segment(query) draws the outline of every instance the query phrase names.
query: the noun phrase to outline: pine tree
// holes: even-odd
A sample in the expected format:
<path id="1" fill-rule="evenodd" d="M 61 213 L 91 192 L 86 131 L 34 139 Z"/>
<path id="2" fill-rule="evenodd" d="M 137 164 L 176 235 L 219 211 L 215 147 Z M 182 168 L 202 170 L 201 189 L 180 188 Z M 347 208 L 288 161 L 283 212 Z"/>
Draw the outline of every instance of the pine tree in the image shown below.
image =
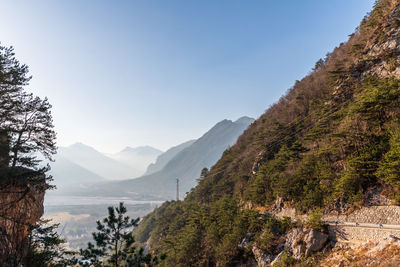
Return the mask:
<path id="1" fill-rule="evenodd" d="M 22 64 L 16 59 L 13 47 L 8 47 L 0 46 L 0 128 L 4 129 L 10 121 L 10 118 L 14 115 L 15 111 L 15 107 L 18 101 L 18 97 L 23 91 L 23 87 L 29 84 L 30 79 L 28 67 L 26 65 Z"/>
<path id="2" fill-rule="evenodd" d="M 50 110 L 52 106 L 48 102 L 47 97 L 43 100 L 30 94 L 22 94 L 19 98 L 20 103 L 16 109 L 16 113 L 12 119 L 13 123 L 7 129 L 10 134 L 11 168 L 15 168 L 17 166 L 21 166 L 31 168 L 35 168 L 39 162 L 33 154 L 39 152 L 47 158 L 51 160 L 52 155 L 56 153 L 55 139 L 56 135 L 53 126 L 52 118 Z"/>
<path id="3" fill-rule="evenodd" d="M 98 232 L 92 233 L 95 245 L 89 242 L 87 249 L 81 249 L 80 253 L 82 258 L 79 263 L 83 266 L 112 266 L 116 267 L 121 266 L 143 266 L 142 263 L 151 264 L 157 264 L 158 260 L 157 258 L 152 258 L 151 254 L 146 254 L 143 249 L 137 249 L 134 245 L 135 240 L 134 239 L 131 232 L 133 228 L 137 226 L 140 218 L 130 219 L 129 216 L 125 216 L 127 210 L 122 201 L 118 207 L 108 207 L 108 216 L 101 221 L 97 221 L 97 228 Z M 104 264 L 105 262 L 110 265 Z"/>
<path id="4" fill-rule="evenodd" d="M 25 65 L 21 65 L 15 57 L 14 51 L 12 47 L 8 47 L 0 46 L 0 168 L 3 170 L 8 167 L 10 159 L 9 154 L 10 151 L 9 140 L 10 135 L 8 129 L 14 123 L 13 118 L 16 114 L 16 107 L 18 107 L 18 97 L 23 93 L 23 86 L 27 86 L 31 78 L 28 75 L 28 67 Z"/>
<path id="5" fill-rule="evenodd" d="M 43 173 L 49 168 L 37 168 L 39 161 L 36 157 L 37 153 L 41 153 L 47 159 L 52 160 L 52 155 L 56 153 L 55 140 L 56 136 L 50 111 L 51 107 L 47 99 L 41 99 L 25 92 L 24 87 L 28 85 L 31 78 L 28 67 L 20 63 L 15 57 L 13 48 L 0 46 L 0 167 L 3 171 L 10 166 L 12 171 L 19 170 L 39 171 Z"/>
<path id="6" fill-rule="evenodd" d="M 65 241 L 61 238 L 57 232 L 58 224 L 49 224 L 50 220 L 40 220 L 37 224 L 31 227 L 30 232 L 26 239 L 26 245 L 25 250 L 26 252 L 22 258 L 14 257 L 10 254 L 9 261 L 4 266 L 27 266 L 34 267 L 73 266 L 77 261 L 73 255 L 74 253 L 69 251 L 64 247 Z"/>

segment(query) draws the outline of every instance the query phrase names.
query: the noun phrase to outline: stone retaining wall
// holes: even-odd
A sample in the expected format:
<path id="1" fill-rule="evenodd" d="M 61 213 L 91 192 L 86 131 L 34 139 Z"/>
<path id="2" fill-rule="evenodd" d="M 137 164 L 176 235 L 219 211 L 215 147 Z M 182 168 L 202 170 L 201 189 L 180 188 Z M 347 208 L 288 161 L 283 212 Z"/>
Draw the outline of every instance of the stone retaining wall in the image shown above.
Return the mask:
<path id="1" fill-rule="evenodd" d="M 400 230 L 383 229 L 375 228 L 367 228 L 347 226 L 337 226 L 329 225 L 329 234 L 331 239 L 336 241 L 354 243 L 359 243 L 373 241 L 382 241 L 390 239 L 391 236 L 396 236 L 394 237 L 400 238 Z"/>
<path id="2" fill-rule="evenodd" d="M 400 206 L 396 206 L 375 206 L 363 207 L 347 215 L 338 215 L 333 213 L 327 214 L 322 217 L 322 221 L 327 221 L 367 223 L 379 225 L 379 224 L 400 225 Z M 370 241 L 378 241 L 378 242 L 393 236 L 400 238 L 400 230 L 363 227 L 358 227 L 342 225 L 329 225 L 329 232 L 331 239 L 344 242 L 349 242 L 354 243 Z M 284 207 L 274 213 L 274 215 L 279 218 L 283 218 L 285 216 L 289 217 L 293 220 L 297 220 L 306 221 L 308 217 L 307 215 L 296 215 L 296 210 L 293 208 Z"/>
<path id="3" fill-rule="evenodd" d="M 327 221 L 353 222 L 364 223 L 383 224 L 400 225 L 400 206 L 396 206 L 375 206 L 363 207 L 347 215 L 342 214 L 338 215 L 334 213 L 327 214 L 322 216 L 322 220 Z M 308 216 L 306 215 L 300 215 L 296 214 L 296 210 L 293 208 L 283 208 L 278 211 L 273 213 L 277 218 L 289 217 L 293 220 L 307 220 Z"/>
<path id="4" fill-rule="evenodd" d="M 368 207 L 363 207 L 360 209 L 355 211 L 348 215 L 337 215 L 331 214 L 325 215 L 321 218 L 325 221 L 332 221 L 353 222 L 364 223 L 383 224 L 400 225 L 400 206 L 372 206 Z"/>

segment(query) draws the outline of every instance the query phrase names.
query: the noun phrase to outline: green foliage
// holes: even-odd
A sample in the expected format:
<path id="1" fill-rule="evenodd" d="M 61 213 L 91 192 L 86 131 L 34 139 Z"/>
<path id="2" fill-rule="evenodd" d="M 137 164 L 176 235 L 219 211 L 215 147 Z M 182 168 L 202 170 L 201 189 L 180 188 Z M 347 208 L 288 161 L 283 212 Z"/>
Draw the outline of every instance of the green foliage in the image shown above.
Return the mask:
<path id="1" fill-rule="evenodd" d="M 373 10 L 370 14 L 367 21 L 365 23 L 367 28 L 370 28 L 377 27 L 381 22 L 384 18 L 385 10 L 389 4 L 389 1 L 387 0 L 378 0 L 380 1 L 375 1 Z"/>
<path id="2" fill-rule="evenodd" d="M 389 125 L 389 129 L 390 137 L 389 144 L 390 148 L 384 156 L 384 160 L 379 162 L 379 166 L 375 174 L 381 179 L 396 187 L 400 187 L 400 125 L 398 121 L 396 121 Z"/>
<path id="3" fill-rule="evenodd" d="M 319 107 L 320 109 L 318 113 L 318 119 L 311 129 L 306 133 L 304 138 L 305 140 L 318 141 L 323 138 L 327 135 L 332 133 L 340 122 L 344 117 L 345 115 L 343 110 L 332 110 L 326 109 L 322 107 Z"/>
<path id="4" fill-rule="evenodd" d="M 363 85 L 360 89 L 361 92 L 356 101 L 350 110 L 350 112 L 360 114 L 362 118 L 373 124 L 382 124 L 395 114 L 394 112 L 398 106 L 400 98 L 400 80 L 393 78 L 388 78 L 382 79 L 375 77 L 370 77 Z"/>
<path id="5" fill-rule="evenodd" d="M 209 172 L 208 168 L 203 168 L 201 171 L 200 177 L 195 180 L 199 183 L 207 176 Z"/>
<path id="6" fill-rule="evenodd" d="M 315 266 L 319 266 L 322 259 L 324 259 L 326 256 L 327 255 L 322 252 L 316 252 L 316 253 L 308 257 L 304 257 L 298 262 L 296 266 L 304 267 Z"/>
<path id="7" fill-rule="evenodd" d="M 326 229 L 325 225 L 321 219 L 322 217 L 322 213 L 321 209 L 317 209 L 314 209 L 311 213 L 308 220 L 307 221 L 307 225 L 311 227 L 313 229 L 317 231 L 322 232 L 326 231 Z"/>
<path id="8" fill-rule="evenodd" d="M 386 144 L 385 139 L 378 139 L 364 146 L 357 152 L 350 156 L 348 160 L 348 165 L 347 169 L 336 185 L 337 193 L 351 202 L 356 202 L 362 200 L 362 192 L 369 186 L 376 183 L 377 179 L 374 172 L 377 170 L 379 161 L 382 157 L 382 153 L 386 150 Z"/>
<path id="9" fill-rule="evenodd" d="M 55 267 L 72 266 L 76 264 L 75 252 L 69 251 L 65 248 L 65 241 L 61 238 L 57 232 L 58 224 L 49 224 L 50 220 L 41 220 L 35 225 L 30 227 L 28 236 L 26 238 L 26 242 L 24 247 L 20 248 L 24 252 L 18 251 L 16 256 L 10 251 L 6 261 L 2 263 L 1 267 L 27 266 L 34 267 Z"/>
<path id="10" fill-rule="evenodd" d="M 296 170 L 294 177 L 296 181 L 296 187 L 297 189 L 292 197 L 296 201 L 296 205 L 297 209 L 303 211 L 322 206 L 324 201 L 324 195 L 327 196 L 331 191 L 330 185 L 332 182 L 333 176 L 329 169 L 329 165 L 325 159 L 314 154 L 310 154 L 305 157 L 299 164 Z"/>
<path id="11" fill-rule="evenodd" d="M 98 232 L 93 233 L 93 237 L 95 241 L 95 245 L 89 242 L 87 248 L 80 251 L 81 257 L 79 263 L 83 266 L 122 266 L 144 266 L 144 264 L 158 263 L 157 258 L 153 258 L 150 254 L 144 254 L 142 249 L 138 249 L 133 245 L 135 241 L 131 232 L 132 228 L 138 225 L 139 218 L 135 219 L 130 219 L 129 216 L 125 216 L 126 208 L 121 201 L 118 207 L 108 207 L 108 217 L 104 218 L 103 221 L 97 221 L 97 228 Z"/>
<path id="12" fill-rule="evenodd" d="M 27 255 L 23 260 L 25 266 L 33 266 L 31 267 L 40 266 L 65 266 L 75 264 L 77 262 L 74 256 L 72 256 L 76 253 L 68 251 L 63 247 L 66 242 L 61 238 L 57 232 L 58 224 L 48 225 L 49 221 L 39 221 L 36 225 L 32 227 L 31 231 L 28 237 L 28 251 Z"/>
<path id="13" fill-rule="evenodd" d="M 298 141 L 289 146 L 285 145 L 284 144 L 274 158 L 261 166 L 253 182 L 245 193 L 245 198 L 260 205 L 271 203 L 276 196 L 284 197 L 288 197 L 298 190 L 296 183 L 291 174 L 285 172 L 286 168 L 293 162 L 301 158 L 301 153 L 306 151 L 304 147 Z"/>
<path id="14" fill-rule="evenodd" d="M 263 165 L 259 170 L 256 177 L 255 177 L 253 181 L 247 188 L 244 194 L 245 199 L 259 205 L 264 205 L 272 202 L 274 198 L 273 195 L 271 185 L 271 181 L 269 178 L 267 170 L 266 170 Z"/>
<path id="15" fill-rule="evenodd" d="M 294 266 L 294 265 L 296 262 L 296 260 L 290 255 L 286 252 L 283 252 L 282 256 L 281 257 L 280 261 L 273 265 L 273 267 L 289 267 Z"/>
<path id="16" fill-rule="evenodd" d="M 41 99 L 24 91 L 24 87 L 28 85 L 31 78 L 29 75 L 28 67 L 19 63 L 15 56 L 13 49 L 0 46 L 0 151 L 0 167 L 6 168 L 10 165 L 11 169 L 9 171 L 15 172 L 18 166 L 19 173 L 24 168 L 34 169 L 38 172 L 43 174 L 48 169 L 38 167 L 39 161 L 36 156 L 39 152 L 46 158 L 51 160 L 56 151 L 55 141 L 56 135 L 53 129 L 54 127 L 50 110 L 51 106 L 47 99 Z"/>
<path id="17" fill-rule="evenodd" d="M 224 266 L 232 264 L 249 257 L 252 254 L 244 248 L 239 248 L 238 245 L 247 233 L 252 233 L 254 241 L 259 243 L 264 250 L 272 249 L 273 246 L 269 247 L 263 247 L 264 244 L 273 244 L 265 241 L 270 237 L 266 235 L 269 230 L 272 235 L 271 240 L 276 243 L 280 236 L 295 226 L 289 218 L 285 218 L 281 221 L 273 217 L 261 214 L 255 210 L 243 209 L 237 201 L 229 195 L 225 195 L 213 203 L 201 205 L 195 202 L 185 200 L 184 202 L 171 202 L 155 210 L 155 212 L 158 216 L 156 225 L 150 235 L 152 242 L 152 248 L 156 254 L 167 254 L 166 264 L 170 266 L 206 266 L 218 264 Z M 143 221 L 144 224 L 151 223 L 151 220 Z M 163 210 L 162 214 L 159 210 Z"/>
<path id="18" fill-rule="evenodd" d="M 277 238 L 277 235 L 276 235 L 272 232 L 270 228 L 266 228 L 259 236 L 259 237 L 256 241 L 257 245 L 260 249 L 266 253 L 271 254 L 275 253 L 274 252 L 275 242 Z"/>
<path id="19" fill-rule="evenodd" d="M 378 61 L 365 57 L 366 43 L 378 44 L 384 40 L 387 32 L 381 29 L 388 27 L 386 18 L 390 11 L 393 0 L 382 0 L 377 2 L 375 9 L 361 24 L 359 31 L 352 35 L 348 43 L 341 44 L 323 60 L 318 61 L 312 73 L 296 83 L 290 90 L 241 136 L 236 144 L 225 151 L 221 159 L 200 180 L 198 185 L 183 202 L 172 202 L 159 210 L 145 223 L 152 226 L 145 229 L 155 253 L 168 253 L 167 263 L 172 266 L 228 266 L 243 263 L 251 252 L 237 246 L 248 233 L 252 233 L 250 242 L 254 242 L 266 253 L 276 253 L 280 237 L 294 225 L 289 219 L 280 220 L 258 213 L 258 210 L 268 211 L 272 203 L 279 197 L 294 204 L 297 211 L 311 214 L 307 224 L 317 231 L 324 231 L 325 227 L 321 220 L 322 210 L 340 200 L 346 203 L 361 204 L 369 187 L 383 186 L 398 192 L 400 188 L 400 86 L 400 80 L 395 78 L 365 77 L 366 72 Z M 310 257 L 307 261 L 296 262 L 286 253 L 278 266 L 311 265 L 318 260 Z M 388 62 L 392 70 L 398 67 L 392 50 L 379 59 Z"/>
<path id="20" fill-rule="evenodd" d="M 291 229 L 297 226 L 296 225 L 294 222 L 293 223 L 290 217 L 284 216 L 282 220 L 280 222 L 280 231 L 282 232 L 286 232 Z"/>
<path id="21" fill-rule="evenodd" d="M 237 161 L 238 151 L 233 147 L 226 151 L 221 161 L 202 178 L 198 186 L 183 203 L 174 203 L 165 209 L 165 216 L 161 215 L 155 222 L 156 226 L 150 234 L 151 240 L 160 244 L 156 251 L 173 255 L 169 260 L 170 264 L 180 266 L 203 264 L 215 264 L 228 265 L 247 254 L 236 246 L 248 232 L 254 233 L 253 240 L 265 253 L 273 253 L 280 236 L 294 225 L 289 221 L 279 221 L 261 216 L 256 212 L 243 211 L 239 199 L 263 206 L 269 206 L 278 196 L 286 200 L 293 201 L 297 210 L 303 212 L 312 211 L 308 224 L 315 230 L 324 231 L 325 227 L 321 220 L 321 209 L 340 198 L 351 203 L 363 201 L 363 194 L 367 188 L 384 181 L 397 186 L 397 168 L 400 157 L 398 146 L 400 134 L 398 128 L 394 127 L 392 121 L 396 121 L 399 91 L 399 80 L 370 78 L 356 87 L 354 101 L 346 100 L 341 103 L 342 108 L 331 111 L 327 108 L 315 105 L 322 120 L 309 124 L 309 128 L 303 129 L 303 124 L 296 124 L 296 130 L 281 140 L 281 146 L 274 145 L 265 155 L 265 159 L 259 167 L 256 175 L 249 177 L 243 174 L 248 172 L 249 166 Z M 224 168 L 233 164 L 239 171 L 244 165 L 242 173 L 234 174 L 227 172 Z M 287 127 L 278 124 L 275 129 L 283 135 L 288 135 Z M 304 131 L 303 138 L 293 135 L 298 131 Z M 311 146 L 318 142 L 315 149 L 305 149 Z M 270 135 L 263 132 L 264 139 Z"/>
<path id="22" fill-rule="evenodd" d="M 154 230 L 158 223 L 157 223 L 160 218 L 166 211 L 167 207 L 169 207 L 173 202 L 166 201 L 159 207 L 149 214 L 144 217 L 141 222 L 138 226 L 134 228 L 133 233 L 136 239 L 136 241 L 143 245 L 145 245 L 146 241 L 150 238 L 151 231 L 153 231 Z"/>
<path id="23" fill-rule="evenodd" d="M 264 222 L 262 230 L 256 236 L 256 240 L 257 246 L 267 254 L 274 254 L 274 251 L 279 242 L 279 238 L 285 233 L 296 225 L 290 221 L 292 220 L 288 217 L 285 217 L 282 221 L 270 216 L 267 216 Z"/>

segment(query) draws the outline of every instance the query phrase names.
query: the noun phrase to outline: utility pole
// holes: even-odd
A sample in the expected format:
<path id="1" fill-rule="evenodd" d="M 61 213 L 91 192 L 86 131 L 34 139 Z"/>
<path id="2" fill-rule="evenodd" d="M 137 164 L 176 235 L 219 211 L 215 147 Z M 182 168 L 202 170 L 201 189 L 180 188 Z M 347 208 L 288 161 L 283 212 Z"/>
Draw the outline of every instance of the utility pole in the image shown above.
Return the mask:
<path id="1" fill-rule="evenodd" d="M 176 201 L 179 201 L 179 179 L 176 179 Z"/>

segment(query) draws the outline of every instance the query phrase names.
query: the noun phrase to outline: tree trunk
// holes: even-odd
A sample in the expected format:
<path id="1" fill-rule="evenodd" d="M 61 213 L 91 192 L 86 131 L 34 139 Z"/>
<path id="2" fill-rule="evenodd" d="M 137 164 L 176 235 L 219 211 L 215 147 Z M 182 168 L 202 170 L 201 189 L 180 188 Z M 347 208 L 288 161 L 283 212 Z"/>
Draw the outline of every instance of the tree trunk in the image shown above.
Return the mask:
<path id="1" fill-rule="evenodd" d="M 17 141 L 13 148 L 13 152 L 14 152 L 13 158 L 12 169 L 14 169 L 16 165 L 17 161 L 18 152 L 22 136 L 23 132 L 24 131 L 20 131 L 19 134 Z"/>
<path id="2" fill-rule="evenodd" d="M 116 267 L 120 266 L 118 264 L 118 256 L 119 258 L 118 251 L 118 240 L 116 237 L 115 244 L 115 265 Z"/>

